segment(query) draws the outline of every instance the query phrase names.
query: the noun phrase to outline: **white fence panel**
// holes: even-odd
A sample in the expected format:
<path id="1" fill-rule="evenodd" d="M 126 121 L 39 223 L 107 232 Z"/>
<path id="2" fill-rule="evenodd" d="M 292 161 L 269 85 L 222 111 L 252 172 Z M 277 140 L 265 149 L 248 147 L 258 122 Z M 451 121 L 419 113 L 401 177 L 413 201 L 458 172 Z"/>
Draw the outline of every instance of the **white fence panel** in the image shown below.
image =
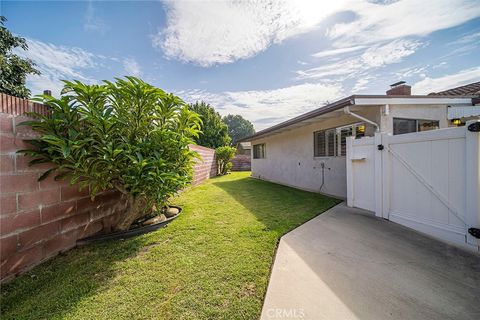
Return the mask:
<path id="1" fill-rule="evenodd" d="M 352 186 L 350 192 L 347 191 L 347 199 L 348 205 L 372 211 L 375 211 L 375 151 L 375 142 L 373 137 L 367 137 L 369 138 L 357 139 L 349 138 L 347 142 L 347 172 L 351 172 L 351 175 L 347 175 L 347 184 Z"/>
<path id="2" fill-rule="evenodd" d="M 467 127 L 462 127 L 399 135 L 394 136 L 377 133 L 375 138 L 365 138 L 358 140 L 348 139 L 347 144 L 347 196 L 348 205 L 374 211 L 376 215 L 393 221 L 444 240 L 479 250 L 480 241 L 468 234 L 468 228 L 480 228 L 480 162 L 480 133 L 468 131 Z"/>

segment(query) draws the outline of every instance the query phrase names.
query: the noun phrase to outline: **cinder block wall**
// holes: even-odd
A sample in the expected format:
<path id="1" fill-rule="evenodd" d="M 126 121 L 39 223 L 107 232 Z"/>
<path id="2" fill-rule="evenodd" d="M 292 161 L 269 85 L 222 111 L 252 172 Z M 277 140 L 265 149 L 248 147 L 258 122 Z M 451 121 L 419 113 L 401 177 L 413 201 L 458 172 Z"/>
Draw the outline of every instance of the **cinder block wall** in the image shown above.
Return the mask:
<path id="1" fill-rule="evenodd" d="M 215 158 L 215 150 L 206 147 L 195 145 L 189 145 L 190 149 L 196 151 L 200 155 L 201 159 L 198 159 L 194 167 L 194 179 L 192 185 L 197 185 L 205 180 L 215 176 L 219 173 L 217 171 L 217 166 Z"/>
<path id="2" fill-rule="evenodd" d="M 232 160 L 232 171 L 250 171 L 251 169 L 251 155 L 241 154 L 237 154 Z"/>
<path id="3" fill-rule="evenodd" d="M 125 209 L 125 202 L 117 191 L 102 192 L 92 203 L 87 190 L 79 191 L 76 186 L 71 186 L 65 181 L 54 181 L 52 176 L 41 182 L 36 180 L 51 165 L 45 164 L 28 167 L 29 158 L 15 152 L 29 146 L 22 140 L 35 137 L 35 133 L 29 128 L 15 125 L 29 118 L 22 115 L 27 111 L 48 112 L 46 106 L 0 93 L 0 280 L 5 281 L 58 254 L 74 247 L 77 240 L 98 233 L 109 232 L 119 213 Z M 190 147 L 199 152 L 203 159 L 198 161 L 195 167 L 194 184 L 198 184 L 217 173 L 213 149 L 196 146 Z"/>

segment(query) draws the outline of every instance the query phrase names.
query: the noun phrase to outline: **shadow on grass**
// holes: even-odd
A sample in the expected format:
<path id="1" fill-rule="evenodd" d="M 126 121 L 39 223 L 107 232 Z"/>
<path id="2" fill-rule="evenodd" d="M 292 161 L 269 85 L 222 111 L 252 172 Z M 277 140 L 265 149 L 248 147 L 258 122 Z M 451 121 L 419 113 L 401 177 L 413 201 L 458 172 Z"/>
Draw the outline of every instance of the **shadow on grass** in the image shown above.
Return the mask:
<path id="1" fill-rule="evenodd" d="M 8 283 L 1 286 L 0 315 L 1 320 L 12 319 L 38 319 L 45 318 L 46 313 L 51 318 L 58 319 L 62 318 L 77 305 L 80 301 L 93 295 L 98 291 L 109 285 L 110 280 L 114 277 L 117 271 L 115 267 L 116 262 L 124 260 L 136 255 L 142 247 L 146 245 L 146 239 L 141 237 L 122 241 L 113 241 L 77 248 L 56 257 Z"/>
<path id="2" fill-rule="evenodd" d="M 215 181 L 212 183 L 225 191 L 239 203 L 253 213 L 256 217 L 268 230 L 278 232 L 281 236 L 342 201 L 332 198 L 319 194 L 305 191 L 257 179 L 247 177 L 242 179 Z"/>

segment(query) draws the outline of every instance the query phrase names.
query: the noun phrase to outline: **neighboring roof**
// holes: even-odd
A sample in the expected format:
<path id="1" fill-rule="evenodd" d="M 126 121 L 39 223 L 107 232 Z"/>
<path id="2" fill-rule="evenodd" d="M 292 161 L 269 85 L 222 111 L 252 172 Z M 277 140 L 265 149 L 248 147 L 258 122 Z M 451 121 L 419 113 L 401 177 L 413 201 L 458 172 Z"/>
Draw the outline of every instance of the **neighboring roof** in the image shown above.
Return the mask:
<path id="1" fill-rule="evenodd" d="M 245 150 L 250 149 L 251 149 L 251 142 L 239 142 L 237 146 L 238 147 L 240 147 Z"/>
<path id="2" fill-rule="evenodd" d="M 238 142 L 242 142 L 251 141 L 255 139 L 269 134 L 273 132 L 322 115 L 342 108 L 347 106 L 358 105 L 368 105 L 397 104 L 403 104 L 407 102 L 414 104 L 434 104 L 439 103 L 439 100 L 449 99 L 448 103 L 456 104 L 460 103 L 464 104 L 466 103 L 471 104 L 472 102 L 473 95 L 461 96 L 457 95 L 451 96 L 443 95 L 440 97 L 434 97 L 427 95 L 354 95 L 342 99 L 316 109 L 258 132 L 255 134 L 239 140 Z"/>
<path id="3" fill-rule="evenodd" d="M 480 95 L 480 80 L 479 82 L 475 82 L 467 85 L 461 86 L 443 91 L 429 93 L 429 96 L 470 96 Z"/>

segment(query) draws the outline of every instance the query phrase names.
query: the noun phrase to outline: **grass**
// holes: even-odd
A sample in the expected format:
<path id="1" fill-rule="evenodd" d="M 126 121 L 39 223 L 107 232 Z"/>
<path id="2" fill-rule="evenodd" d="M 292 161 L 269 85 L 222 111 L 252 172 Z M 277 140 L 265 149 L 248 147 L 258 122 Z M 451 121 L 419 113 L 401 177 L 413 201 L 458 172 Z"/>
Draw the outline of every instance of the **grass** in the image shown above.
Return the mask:
<path id="1" fill-rule="evenodd" d="M 115 241 L 74 249 L 45 263 L 2 287 L 0 304 L 1 308 L 1 319 L 237 319 L 254 319 L 259 317 L 277 244 L 281 236 L 334 205 L 339 201 L 323 196 L 249 178 L 249 173 L 234 173 L 227 176 L 212 179 L 183 193 L 174 202 L 185 209 L 180 217 L 166 228 L 149 234 L 123 241 Z"/>

